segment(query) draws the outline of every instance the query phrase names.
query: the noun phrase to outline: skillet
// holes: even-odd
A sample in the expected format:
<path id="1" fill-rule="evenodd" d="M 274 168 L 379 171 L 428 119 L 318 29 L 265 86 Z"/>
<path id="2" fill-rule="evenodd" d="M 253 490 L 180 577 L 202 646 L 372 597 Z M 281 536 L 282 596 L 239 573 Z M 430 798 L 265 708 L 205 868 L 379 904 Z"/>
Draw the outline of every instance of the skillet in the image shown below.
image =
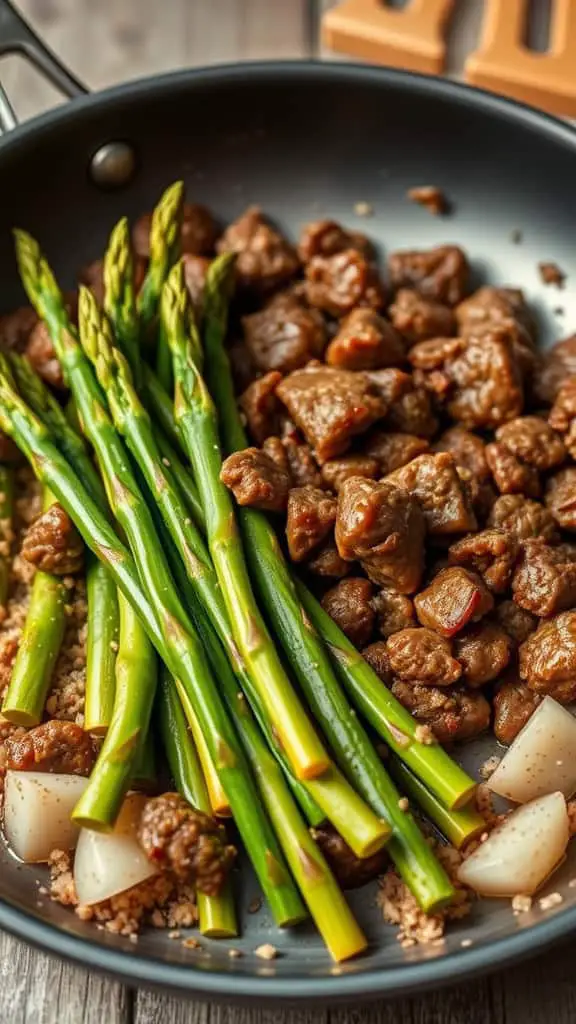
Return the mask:
<path id="1" fill-rule="evenodd" d="M 556 261 L 571 279 L 576 273 L 574 230 L 576 222 L 576 133 L 569 126 L 526 107 L 454 83 L 381 68 L 333 63 L 256 63 L 190 70 L 129 83 L 89 97 L 80 82 L 62 67 L 5 0 L 0 0 L 0 54 L 19 50 L 75 101 L 18 127 L 7 99 L 0 95 L 0 195 L 0 313 L 24 302 L 14 265 L 10 228 L 20 225 L 39 237 L 64 287 L 72 286 L 77 269 L 102 253 L 111 225 L 123 212 L 133 216 L 151 207 L 166 184 L 182 176 L 190 198 L 208 204 L 225 223 L 256 202 L 293 236 L 305 221 L 327 215 L 368 233 L 379 243 L 381 258 L 390 250 L 455 242 L 469 251 L 476 281 L 522 286 L 537 312 L 542 346 L 553 343 L 576 326 L 576 299 L 571 289 L 560 293 L 543 287 L 537 272 L 538 261 Z M 189 951 L 157 931 L 137 943 L 98 931 L 48 900 L 38 901 L 36 871 L 19 865 L 0 847 L 0 927 L 48 950 L 133 983 L 154 985 L 220 1000 L 306 1004 L 361 1000 L 415 992 L 493 969 L 542 950 L 576 928 L 576 889 L 568 886 L 571 864 L 553 882 L 564 898 L 561 906 L 514 917 L 508 904 L 486 901 L 449 933 L 445 945 L 402 950 L 374 907 L 374 894 L 365 890 L 354 896 L 354 905 L 372 943 L 365 957 L 335 969 L 311 931 L 277 936 L 264 912 L 243 915 L 242 959 L 229 959 L 225 944 L 207 943 L 202 951 Z M 407 187 L 424 184 L 440 185 L 455 208 L 450 218 L 436 219 L 404 200 Z M 465 747 L 462 757 L 471 770 L 493 752 L 488 740 Z M 283 955 L 265 966 L 252 953 L 262 941 L 273 941 Z M 370 203 L 373 216 L 361 222 L 353 210 L 358 203 Z M 247 874 L 241 888 L 247 905 L 255 894 L 253 881 Z"/>

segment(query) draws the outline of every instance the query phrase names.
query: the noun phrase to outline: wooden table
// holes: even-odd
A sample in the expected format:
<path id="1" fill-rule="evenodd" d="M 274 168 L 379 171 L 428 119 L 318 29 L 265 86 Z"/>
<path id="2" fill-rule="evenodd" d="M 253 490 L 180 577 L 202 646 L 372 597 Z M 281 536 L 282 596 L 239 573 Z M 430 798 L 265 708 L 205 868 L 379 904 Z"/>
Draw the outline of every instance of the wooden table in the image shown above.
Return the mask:
<path id="1" fill-rule="evenodd" d="M 397 1024 L 458 1024 L 543 1024 L 551 1019 L 557 1024 L 573 1024 L 576 1020 L 576 975 L 574 969 L 574 948 L 561 949 L 501 975 L 421 998 L 393 1002 L 360 1009 L 287 1012 L 238 1010 L 184 1001 L 142 991 L 135 991 L 39 953 L 5 934 L 0 934 L 0 1024 L 185 1024 L 269 1024 L 324 1024 Z M 318 23 L 322 0 L 159 0 L 19 0 L 20 8 L 49 43 L 93 89 L 130 78 L 194 64 L 252 58 L 285 58 L 318 54 Z M 0 70 L 21 118 L 52 106 L 57 96 L 20 60 L 10 59 Z M 457 45 L 450 48 L 452 65 L 457 65 L 459 50 L 477 29 L 481 5 L 478 0 L 464 2 Z"/>

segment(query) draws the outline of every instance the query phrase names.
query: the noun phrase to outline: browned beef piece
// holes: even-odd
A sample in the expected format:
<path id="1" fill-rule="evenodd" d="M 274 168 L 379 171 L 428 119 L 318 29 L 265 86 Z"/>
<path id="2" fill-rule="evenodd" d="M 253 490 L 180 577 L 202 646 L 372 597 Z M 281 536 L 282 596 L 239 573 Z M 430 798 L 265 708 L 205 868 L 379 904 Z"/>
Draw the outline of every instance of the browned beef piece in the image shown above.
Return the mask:
<path id="1" fill-rule="evenodd" d="M 523 608 L 540 617 L 547 617 L 566 610 L 576 605 L 576 560 L 565 545 L 550 546 L 538 539 L 524 541 L 512 584 L 513 593 L 515 602 Z"/>
<path id="2" fill-rule="evenodd" d="M 216 224 L 209 210 L 200 204 L 192 203 L 185 203 L 183 207 L 183 217 L 181 237 L 181 249 L 183 254 L 209 255 L 214 249 L 218 231 Z M 152 213 L 145 213 L 135 223 L 132 235 L 134 248 L 137 255 L 145 259 L 150 257 L 150 233 L 152 218 Z"/>
<path id="3" fill-rule="evenodd" d="M 494 481 L 501 494 L 519 494 L 529 497 L 538 497 L 541 492 L 540 478 L 537 470 L 519 459 L 508 451 L 502 444 L 494 442 L 486 446 L 486 458 L 492 472 Z"/>
<path id="4" fill-rule="evenodd" d="M 404 490 L 385 483 L 354 477 L 345 481 L 339 493 L 335 537 L 340 556 L 350 561 L 359 560 L 372 581 L 378 584 L 392 586 L 401 593 L 411 593 L 418 589 L 424 566 L 424 540 L 425 526 L 423 514 L 416 500 Z"/>
<path id="5" fill-rule="evenodd" d="M 372 602 L 378 616 L 378 630 L 385 638 L 401 630 L 415 625 L 415 614 L 412 600 L 407 596 L 399 593 L 395 590 L 390 588 L 382 588 Z"/>
<path id="6" fill-rule="evenodd" d="M 513 645 L 507 633 L 495 622 L 485 622 L 469 627 L 457 636 L 454 643 L 454 655 L 462 666 L 462 679 L 467 685 L 475 688 L 498 678 L 507 666 L 511 658 Z"/>
<path id="7" fill-rule="evenodd" d="M 344 481 L 352 476 L 357 476 L 374 479 L 381 473 L 378 461 L 370 456 L 361 453 L 345 455 L 325 462 L 321 469 L 322 477 L 327 486 L 338 493 Z"/>
<path id="8" fill-rule="evenodd" d="M 290 479 L 288 474 L 264 452 L 256 448 L 248 448 L 242 451 L 233 453 L 223 463 L 219 479 L 232 491 L 238 504 L 244 506 L 250 506 L 270 511 L 284 511 L 287 505 L 290 486 Z"/>
<path id="9" fill-rule="evenodd" d="M 449 549 L 449 559 L 451 564 L 464 566 L 479 574 L 490 591 L 496 594 L 502 594 L 509 588 L 518 555 L 518 541 L 514 534 L 505 530 L 493 528 L 476 533 L 472 533 L 451 545 Z"/>
<path id="10" fill-rule="evenodd" d="M 559 389 L 549 416 L 549 426 L 562 435 L 564 446 L 573 459 L 576 459 L 576 376 L 566 380 Z"/>
<path id="11" fill-rule="evenodd" d="M 469 504 L 473 511 L 480 527 L 485 524 L 493 505 L 497 498 L 497 493 L 491 482 L 479 482 L 477 478 L 472 475 L 471 471 L 458 465 L 456 468 Z"/>
<path id="12" fill-rule="evenodd" d="M 402 335 L 410 345 L 430 338 L 450 336 L 455 333 L 456 322 L 453 311 L 447 306 L 439 302 L 424 298 L 416 291 L 406 288 L 402 288 L 397 291 L 394 301 L 389 308 L 388 313 L 394 326 Z"/>
<path id="13" fill-rule="evenodd" d="M 572 532 L 576 531 L 576 467 L 570 466 L 561 470 L 549 478 L 546 485 L 545 496 L 546 512 L 563 529 Z"/>
<path id="14" fill-rule="evenodd" d="M 295 563 L 305 560 L 332 532 L 336 517 L 336 499 L 323 490 L 308 486 L 291 489 L 288 498 L 286 533 L 290 556 Z"/>
<path id="15" fill-rule="evenodd" d="M 278 467 L 284 471 L 291 477 L 290 468 L 286 449 L 281 439 L 276 436 L 270 436 L 265 439 L 262 444 L 262 450 L 275 462 Z"/>
<path id="16" fill-rule="evenodd" d="M 519 666 L 520 676 L 534 692 L 549 695 L 562 703 L 570 703 L 576 699 L 576 611 L 566 611 L 542 623 L 521 646 L 519 652 Z"/>
<path id="17" fill-rule="evenodd" d="M 31 333 L 38 322 L 38 318 L 34 309 L 29 306 L 21 307 L 10 313 L 0 317 L 0 350 L 5 351 L 14 350 L 21 353 L 25 350 Z"/>
<path id="18" fill-rule="evenodd" d="M 59 389 L 65 389 L 64 379 L 62 373 L 47 326 L 44 321 L 38 320 L 30 334 L 25 353 L 33 368 L 44 381 L 52 387 Z"/>
<path id="19" fill-rule="evenodd" d="M 405 350 L 403 341 L 391 323 L 373 309 L 367 308 L 357 308 L 348 314 L 341 323 L 338 331 L 326 350 L 326 362 L 333 366 L 353 370 L 367 370 L 398 366 L 405 364 Z"/>
<path id="20" fill-rule="evenodd" d="M 527 499 L 520 495 L 503 495 L 496 500 L 490 512 L 487 525 L 507 531 L 515 535 L 518 541 L 522 542 L 533 537 L 538 537 L 550 543 L 554 543 L 558 538 L 558 532 L 553 515 L 539 502 Z"/>
<path id="21" fill-rule="evenodd" d="M 228 345 L 227 351 L 233 379 L 235 392 L 238 394 L 243 392 L 254 379 L 257 375 L 256 368 L 252 362 L 250 354 L 243 340 L 236 338 Z"/>
<path id="22" fill-rule="evenodd" d="M 306 265 L 307 300 L 311 305 L 334 317 L 340 317 L 350 313 L 356 306 L 365 306 L 377 310 L 381 309 L 384 303 L 384 288 L 379 278 L 377 269 L 364 255 L 354 248 L 349 248 L 330 256 L 315 256 Z"/>
<path id="23" fill-rule="evenodd" d="M 474 336 L 452 339 L 436 339 L 418 344 L 409 351 L 409 358 L 415 368 L 415 378 L 435 394 L 445 405 L 450 416 L 468 429 L 494 428 L 520 415 L 523 405 L 522 377 L 509 336 L 503 328 L 494 328 L 479 337 Z"/>
<path id="24" fill-rule="evenodd" d="M 211 261 L 208 257 L 197 255 L 190 253 L 183 253 L 181 258 L 184 270 L 184 274 L 185 282 L 197 316 L 201 316 L 203 305 L 203 297 L 207 274 Z"/>
<path id="25" fill-rule="evenodd" d="M 40 571 L 54 575 L 63 576 L 79 573 L 83 566 L 84 546 L 81 538 L 67 513 L 59 503 L 55 503 L 33 521 L 25 535 L 21 551 L 22 557 Z"/>
<path id="26" fill-rule="evenodd" d="M 257 445 L 262 445 L 268 436 L 279 433 L 282 405 L 276 395 L 276 388 L 283 376 L 277 371 L 272 371 L 256 379 L 248 386 L 239 399 L 239 405 L 245 415 L 248 429 L 251 437 Z"/>
<path id="27" fill-rule="evenodd" d="M 565 460 L 566 451 L 562 442 L 558 435 L 545 420 L 537 416 L 522 416 L 500 426 L 496 431 L 496 439 L 502 445 L 513 455 L 523 462 L 541 471 L 546 471 L 558 466 Z"/>
<path id="28" fill-rule="evenodd" d="M 148 859 L 159 868 L 172 872 L 181 880 L 194 885 L 198 891 L 215 897 L 222 889 L 236 856 L 235 847 L 227 845 L 224 831 L 215 819 L 191 806 L 180 794 L 168 792 L 148 800 L 143 809 L 138 830 L 138 840 Z"/>
<path id="29" fill-rule="evenodd" d="M 306 567 L 309 571 L 323 578 L 333 578 L 340 579 L 346 576 L 352 571 L 352 564 L 342 559 L 338 552 L 335 542 L 331 539 L 320 548 L 313 558 L 308 561 Z"/>
<path id="30" fill-rule="evenodd" d="M 250 291 L 265 294 L 287 282 L 295 275 L 299 268 L 299 261 L 295 250 L 283 236 L 268 223 L 257 206 L 251 206 L 240 217 L 229 226 L 219 240 L 216 247 L 219 253 L 232 252 L 237 253 L 236 270 L 236 277 L 239 286 Z"/>
<path id="31" fill-rule="evenodd" d="M 496 616 L 499 623 L 513 641 L 515 645 L 519 645 L 525 641 L 528 637 L 538 627 L 538 620 L 531 613 L 520 607 L 512 600 L 504 600 L 497 605 L 496 610 Z"/>
<path id="32" fill-rule="evenodd" d="M 486 459 L 485 448 L 485 442 L 477 435 L 461 427 L 455 426 L 443 432 L 433 445 L 433 452 L 450 452 L 457 466 L 468 470 L 476 480 L 482 483 L 487 481 L 490 477 L 490 470 Z"/>
<path id="33" fill-rule="evenodd" d="M 296 299 L 291 292 L 277 294 L 262 310 L 243 317 L 244 338 L 252 359 L 258 369 L 265 372 L 275 370 L 285 374 L 304 366 L 312 359 L 321 357 L 326 344 L 326 327 L 321 313 L 317 310 L 308 308 Z"/>
<path id="34" fill-rule="evenodd" d="M 368 857 L 362 859 L 357 857 L 339 833 L 329 823 L 312 829 L 312 835 L 327 861 L 342 889 L 347 890 L 359 888 L 374 880 L 384 872 L 388 862 L 388 854 L 384 848 Z"/>
<path id="35" fill-rule="evenodd" d="M 6 759 L 5 768 L 20 771 L 34 771 L 89 776 L 96 758 L 90 735 L 72 721 L 50 720 L 30 730 L 17 738 L 9 738 L 5 741 Z"/>
<path id="36" fill-rule="evenodd" d="M 428 441 L 416 435 L 398 432 L 390 432 L 383 430 L 377 429 L 369 434 L 363 448 L 367 455 L 377 460 L 381 475 L 386 475 L 403 466 L 419 455 L 423 454 L 428 451 L 429 445 Z"/>
<path id="37" fill-rule="evenodd" d="M 291 417 L 311 444 L 320 463 L 341 454 L 348 448 L 353 437 L 365 431 L 377 420 L 383 417 L 387 407 L 365 374 L 336 369 L 318 364 L 311 364 L 304 369 L 295 371 L 283 379 L 277 387 L 277 394 L 285 405 Z"/>
<path id="38" fill-rule="evenodd" d="M 431 686 L 448 686 L 460 678 L 462 670 L 458 661 L 453 656 L 450 642 L 431 629 L 419 627 L 410 627 L 397 632 L 387 639 L 387 648 L 392 672 L 394 676 L 414 685 Z"/>
<path id="39" fill-rule="evenodd" d="M 395 289 L 404 288 L 412 288 L 424 297 L 453 306 L 460 302 L 465 294 L 468 282 L 469 268 L 465 254 L 458 246 L 444 245 L 429 250 L 397 251 L 390 254 L 388 265 L 392 284 Z"/>
<path id="40" fill-rule="evenodd" d="M 443 636 L 449 637 L 453 636 L 467 625 L 480 619 L 492 609 L 494 604 L 492 596 L 483 582 L 480 576 L 459 566 L 453 566 L 442 570 L 433 578 L 429 586 L 415 597 L 414 602 L 417 616 L 422 625 L 435 630 Z"/>
<path id="41" fill-rule="evenodd" d="M 524 293 L 519 289 L 489 286 L 483 286 L 458 305 L 455 310 L 455 314 L 461 333 L 480 333 L 483 328 L 505 323 L 511 320 L 519 323 L 531 334 L 533 330 L 533 320 L 525 301 Z"/>
<path id="42" fill-rule="evenodd" d="M 419 723 L 428 725 L 439 743 L 446 744 L 469 739 L 485 731 L 490 723 L 490 705 L 482 693 L 462 687 L 453 687 L 442 689 L 432 686 L 414 686 L 397 680 L 392 687 L 393 694 L 413 715 Z"/>
<path id="43" fill-rule="evenodd" d="M 461 533 L 476 529 L 477 523 L 452 457 L 449 453 L 442 452 L 437 454 L 423 454 L 387 476 L 386 482 L 402 488 L 417 499 L 423 511 L 428 531 L 432 536 Z"/>
<path id="44" fill-rule="evenodd" d="M 343 631 L 351 642 L 360 649 L 369 643 L 373 631 L 376 616 L 372 604 L 373 588 L 369 580 L 359 577 L 351 577 L 342 580 L 332 588 L 326 592 L 321 602 L 324 609 Z"/>
<path id="45" fill-rule="evenodd" d="M 282 442 L 286 455 L 291 479 L 294 486 L 311 486 L 320 488 L 324 487 L 324 481 L 319 467 L 309 445 L 296 435 L 291 434 L 283 437 Z"/>
<path id="46" fill-rule="evenodd" d="M 493 700 L 494 716 L 493 729 L 497 740 L 506 745 L 510 745 L 529 719 L 541 700 L 540 696 L 531 691 L 527 686 L 512 675 L 509 679 L 505 679 L 495 692 Z"/>
<path id="47" fill-rule="evenodd" d="M 429 396 L 423 388 L 415 387 L 412 375 L 396 368 L 389 368 L 373 371 L 367 371 L 367 375 L 389 408 L 384 427 L 394 431 L 416 435 L 422 437 L 431 437 L 437 430 L 438 422 L 433 412 Z"/>
<path id="48" fill-rule="evenodd" d="M 544 403 L 552 404 L 560 388 L 568 378 L 576 375 L 576 333 L 555 345 L 544 354 L 542 367 L 534 384 L 534 388 L 537 398 Z"/>
<path id="49" fill-rule="evenodd" d="M 363 649 L 361 654 L 380 679 L 388 685 L 392 683 L 393 679 L 387 647 L 385 641 L 376 641 Z"/>
<path id="50" fill-rule="evenodd" d="M 328 257 L 347 249 L 355 249 L 366 255 L 371 255 L 372 246 L 366 236 L 360 233 L 348 231 L 335 221 L 329 220 L 318 220 L 305 225 L 301 233 L 298 246 L 298 253 L 302 263 L 306 264 L 316 256 Z"/>

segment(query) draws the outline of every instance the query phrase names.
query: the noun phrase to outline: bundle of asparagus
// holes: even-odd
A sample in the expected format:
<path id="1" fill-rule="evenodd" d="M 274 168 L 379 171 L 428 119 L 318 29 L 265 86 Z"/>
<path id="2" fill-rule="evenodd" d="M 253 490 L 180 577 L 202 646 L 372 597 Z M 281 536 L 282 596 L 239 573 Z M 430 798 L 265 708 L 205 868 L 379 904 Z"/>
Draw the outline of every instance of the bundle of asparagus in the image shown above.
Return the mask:
<path id="1" fill-rule="evenodd" d="M 384 846 L 424 911 L 435 911 L 452 900 L 453 887 L 396 786 L 400 785 L 449 839 L 459 844 L 478 832 L 483 820 L 468 806 L 475 784 L 437 744 L 420 743 L 414 722 L 287 566 L 271 523 L 258 511 L 234 508 L 220 477 L 222 454 L 245 446 L 246 439 L 236 404 L 225 343 L 234 257 L 218 257 L 210 267 L 198 323 L 177 257 L 184 188 L 179 182 L 166 191 L 153 215 L 149 269 L 140 296 L 135 296 L 129 226 L 125 218 L 113 230 L 104 261 L 105 299 L 101 310 L 90 290 L 80 289 L 78 333 L 70 322 L 60 290 L 35 240 L 16 231 L 17 258 L 24 286 L 37 313 L 45 321 L 74 404 L 77 429 L 28 366 L 0 357 L 0 427 L 18 444 L 39 479 L 70 515 L 91 554 L 87 569 L 90 632 L 85 727 L 105 736 L 98 760 L 72 817 L 86 828 L 110 830 L 134 777 L 152 718 L 158 719 L 160 741 L 178 791 L 201 812 L 232 816 L 278 925 L 292 925 L 310 912 L 335 960 L 358 954 L 367 944 L 309 828 L 328 820 L 360 859 L 370 857 Z M 198 898 L 202 933 L 226 937 L 236 933 L 233 899 L 228 885 L 219 895 Z M 38 720 L 46 690 L 33 692 L 26 675 L 9 692 L 12 721 L 22 721 L 32 700 Z M 378 733 L 393 753 L 389 774 L 362 721 Z"/>

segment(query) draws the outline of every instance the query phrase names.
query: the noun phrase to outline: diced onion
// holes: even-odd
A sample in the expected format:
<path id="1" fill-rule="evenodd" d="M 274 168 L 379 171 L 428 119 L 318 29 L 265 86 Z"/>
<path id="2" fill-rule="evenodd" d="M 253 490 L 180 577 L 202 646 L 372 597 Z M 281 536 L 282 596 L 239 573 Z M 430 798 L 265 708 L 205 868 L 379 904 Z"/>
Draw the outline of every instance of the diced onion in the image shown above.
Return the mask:
<path id="1" fill-rule="evenodd" d="M 74 775 L 8 770 L 5 777 L 4 828 L 7 840 L 14 853 L 25 862 L 43 862 L 48 860 L 50 854 L 54 849 L 71 850 L 76 846 L 79 829 L 70 819 L 73 808 L 86 788 L 88 779 Z"/>
<path id="2" fill-rule="evenodd" d="M 571 713 L 548 695 L 537 708 L 516 738 L 488 782 L 489 787 L 496 793 L 518 803 L 523 803 L 545 794 L 560 791 L 567 799 L 576 792 L 576 720 Z"/>
<path id="3" fill-rule="evenodd" d="M 532 895 L 552 873 L 562 860 L 569 840 L 569 825 L 565 799 L 561 793 L 553 793 L 541 797 L 516 809 L 461 865 L 457 875 L 461 882 L 482 895 L 494 897 L 512 897 L 517 894 Z"/>
<path id="4" fill-rule="evenodd" d="M 137 826 L 146 797 L 135 793 L 127 795 L 113 831 L 107 834 L 82 828 L 78 841 L 74 863 L 74 881 L 80 905 L 89 905 L 101 902 L 142 882 L 157 873 L 157 869 L 150 863 L 136 839 Z"/>

